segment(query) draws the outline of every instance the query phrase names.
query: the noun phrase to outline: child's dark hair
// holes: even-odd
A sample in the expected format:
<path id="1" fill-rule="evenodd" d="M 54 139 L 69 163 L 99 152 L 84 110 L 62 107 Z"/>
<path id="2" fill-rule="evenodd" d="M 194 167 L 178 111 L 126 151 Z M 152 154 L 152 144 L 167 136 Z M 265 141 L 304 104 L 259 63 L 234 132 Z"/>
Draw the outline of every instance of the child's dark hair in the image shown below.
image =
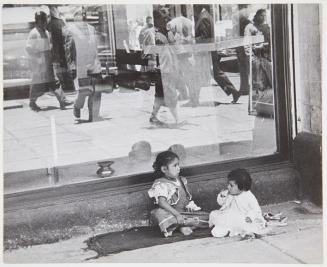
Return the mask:
<path id="1" fill-rule="evenodd" d="M 252 179 L 250 175 L 246 169 L 240 168 L 239 168 L 232 170 L 228 175 L 228 181 L 235 181 L 235 184 L 237 184 L 238 188 L 243 191 L 247 191 L 251 189 L 252 181 Z"/>
<path id="2" fill-rule="evenodd" d="M 161 168 L 162 166 L 166 166 L 170 163 L 175 159 L 179 159 L 178 155 L 171 151 L 167 150 L 167 151 L 160 152 L 157 156 L 155 161 L 152 166 L 155 172 L 155 173 L 162 174 Z"/>

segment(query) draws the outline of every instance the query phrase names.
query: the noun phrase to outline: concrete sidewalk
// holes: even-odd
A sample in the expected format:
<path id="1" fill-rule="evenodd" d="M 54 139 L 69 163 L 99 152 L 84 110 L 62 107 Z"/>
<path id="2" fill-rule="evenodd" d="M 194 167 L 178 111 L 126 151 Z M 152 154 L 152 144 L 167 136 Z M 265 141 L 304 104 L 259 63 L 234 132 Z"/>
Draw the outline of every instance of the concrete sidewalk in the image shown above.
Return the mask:
<path id="1" fill-rule="evenodd" d="M 27 248 L 22 248 L 4 253 L 4 259 L 5 263 L 73 263 L 84 262 L 93 263 L 97 262 L 108 263 L 114 263 L 123 262 L 127 263 L 144 262 L 148 263 L 183 262 L 206 263 L 278 263 L 282 264 L 291 263 L 323 263 L 323 244 L 324 240 L 323 235 L 322 209 L 309 202 L 304 202 L 300 204 L 295 202 L 286 202 L 262 207 L 263 212 L 270 212 L 274 213 L 281 212 L 288 217 L 288 225 L 278 229 L 279 234 L 251 240 L 241 240 L 237 237 L 220 239 L 212 237 L 174 243 L 122 252 L 114 255 L 105 256 L 95 259 L 89 259 L 97 255 L 94 251 L 85 250 L 86 246 L 83 242 L 91 236 L 100 233 L 92 233 L 88 236 L 84 236 L 52 244 L 39 245 Z"/>

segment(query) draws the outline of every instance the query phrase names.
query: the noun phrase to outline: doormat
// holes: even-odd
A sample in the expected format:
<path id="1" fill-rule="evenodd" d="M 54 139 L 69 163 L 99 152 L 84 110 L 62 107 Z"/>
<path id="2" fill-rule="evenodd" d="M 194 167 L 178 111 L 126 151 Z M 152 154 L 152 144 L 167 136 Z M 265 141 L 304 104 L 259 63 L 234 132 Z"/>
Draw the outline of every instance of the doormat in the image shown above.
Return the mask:
<path id="1" fill-rule="evenodd" d="M 179 231 L 175 231 L 172 236 L 166 238 L 161 234 L 158 227 L 150 227 L 145 226 L 141 227 L 136 227 L 126 230 L 119 232 L 115 232 L 107 233 L 99 235 L 92 237 L 84 242 L 88 245 L 87 249 L 96 251 L 98 255 L 92 259 L 107 255 L 121 252 L 131 250 L 176 242 L 195 239 L 202 238 L 211 237 L 211 229 L 207 228 L 203 229 L 200 228 L 195 230 L 191 235 L 187 236 L 182 235 Z"/>

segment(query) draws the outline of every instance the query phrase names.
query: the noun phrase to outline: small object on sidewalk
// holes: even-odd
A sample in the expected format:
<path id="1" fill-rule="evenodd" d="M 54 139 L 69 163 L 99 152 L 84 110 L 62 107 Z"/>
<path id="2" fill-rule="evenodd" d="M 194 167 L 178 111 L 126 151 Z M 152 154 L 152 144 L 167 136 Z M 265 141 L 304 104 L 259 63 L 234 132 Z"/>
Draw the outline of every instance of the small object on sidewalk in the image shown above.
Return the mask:
<path id="1" fill-rule="evenodd" d="M 276 214 L 275 215 L 269 212 L 263 214 L 264 219 L 268 221 L 275 220 L 280 220 L 282 216 L 282 213 L 281 212 Z"/>
<path id="2" fill-rule="evenodd" d="M 294 199 L 293 203 L 300 204 L 301 204 L 301 201 L 295 200 Z"/>
<path id="3" fill-rule="evenodd" d="M 264 219 L 267 221 L 267 225 L 270 226 L 286 226 L 288 225 L 287 220 L 288 218 L 286 216 L 282 216 L 282 213 L 278 213 L 274 215 L 274 214 L 268 212 L 263 214 Z"/>
<path id="4" fill-rule="evenodd" d="M 97 170 L 96 174 L 100 177 L 103 178 L 112 176 L 114 172 L 114 171 L 111 167 L 111 165 L 115 162 L 111 161 L 104 161 L 102 162 L 98 162 L 98 165 L 101 167 Z"/>

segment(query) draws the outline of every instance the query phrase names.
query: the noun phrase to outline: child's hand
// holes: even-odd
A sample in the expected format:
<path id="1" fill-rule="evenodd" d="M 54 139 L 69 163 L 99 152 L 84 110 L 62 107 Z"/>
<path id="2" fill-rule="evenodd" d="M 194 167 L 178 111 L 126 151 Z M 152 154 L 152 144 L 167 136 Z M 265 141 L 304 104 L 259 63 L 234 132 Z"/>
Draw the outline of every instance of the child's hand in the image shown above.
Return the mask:
<path id="1" fill-rule="evenodd" d="M 183 225 L 184 223 L 184 216 L 180 214 L 176 216 L 175 216 L 177 220 L 177 222 L 179 225 Z"/>
<path id="2" fill-rule="evenodd" d="M 228 190 L 223 190 L 219 193 L 220 197 L 225 198 L 223 197 L 227 197 L 228 193 Z"/>
<path id="3" fill-rule="evenodd" d="M 228 194 L 228 190 L 223 190 L 218 194 L 217 199 L 217 203 L 221 206 L 222 206 L 226 203 Z"/>

